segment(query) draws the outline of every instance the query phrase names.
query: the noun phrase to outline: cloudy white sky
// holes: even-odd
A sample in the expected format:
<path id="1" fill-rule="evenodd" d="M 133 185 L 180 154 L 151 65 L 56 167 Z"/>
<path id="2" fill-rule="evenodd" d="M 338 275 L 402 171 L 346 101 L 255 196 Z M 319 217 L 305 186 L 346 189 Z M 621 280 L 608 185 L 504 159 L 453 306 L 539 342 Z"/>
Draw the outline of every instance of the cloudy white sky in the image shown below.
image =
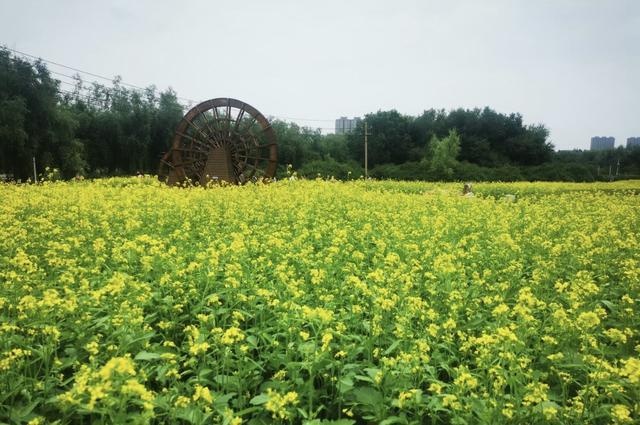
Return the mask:
<path id="1" fill-rule="evenodd" d="M 628 136 L 640 136 L 640 0 L 595 0 L 343 1 L 229 1 L 176 1 L 0 0 L 0 44 L 80 69 L 108 76 L 120 75 L 125 82 L 142 86 L 173 87 L 182 97 L 200 100 L 217 97 L 234 97 L 250 103 L 266 115 L 327 121 L 297 121 L 306 126 L 331 128 L 337 116 L 359 116 L 379 110 L 396 109 L 402 113 L 416 115 L 429 108 L 491 107 L 502 113 L 521 112 L 526 123 L 544 123 L 551 131 L 551 139 L 557 149 L 588 148 L 591 135 L 616 136 L 616 145 L 624 144 Z"/>

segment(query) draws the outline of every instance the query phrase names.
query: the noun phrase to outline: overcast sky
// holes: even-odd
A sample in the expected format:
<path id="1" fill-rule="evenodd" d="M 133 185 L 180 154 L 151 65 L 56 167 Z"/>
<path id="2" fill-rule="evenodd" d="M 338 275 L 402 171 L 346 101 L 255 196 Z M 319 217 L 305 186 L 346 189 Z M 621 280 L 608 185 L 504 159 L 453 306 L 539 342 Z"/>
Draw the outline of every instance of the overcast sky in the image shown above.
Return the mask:
<path id="1" fill-rule="evenodd" d="M 396 109 L 403 114 L 417 115 L 428 108 L 489 107 L 505 113 L 520 112 L 527 124 L 542 123 L 548 127 L 556 149 L 588 148 L 591 135 L 615 136 L 617 145 L 624 145 L 628 136 L 640 136 L 640 0 L 617 0 L 359 1 L 174 1 L 0 0 L 0 44 L 80 69 L 108 76 L 121 75 L 125 82 L 142 86 L 173 87 L 181 97 L 202 100 L 217 97 L 236 97 L 258 108 L 265 115 L 321 120 L 296 122 L 313 127 L 332 128 L 338 116 L 359 116 L 379 110 Z M 70 73 L 52 65 L 53 70 Z"/>

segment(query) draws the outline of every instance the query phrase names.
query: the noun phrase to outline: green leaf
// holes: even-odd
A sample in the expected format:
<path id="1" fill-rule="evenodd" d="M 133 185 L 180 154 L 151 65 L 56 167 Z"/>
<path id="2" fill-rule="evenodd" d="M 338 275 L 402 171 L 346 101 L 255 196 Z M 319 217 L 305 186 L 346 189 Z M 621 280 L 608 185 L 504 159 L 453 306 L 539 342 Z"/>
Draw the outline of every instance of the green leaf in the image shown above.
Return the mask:
<path id="1" fill-rule="evenodd" d="M 311 354 L 315 352 L 316 350 L 316 346 L 315 342 L 311 341 L 304 343 L 299 346 L 298 349 L 299 352 L 305 354 Z"/>
<path id="2" fill-rule="evenodd" d="M 300 408 L 298 408 L 296 409 L 298 413 L 302 418 L 307 419 L 308 419 L 308 413 L 304 410 Z"/>
<path id="3" fill-rule="evenodd" d="M 615 304 L 607 300 L 601 300 L 601 303 L 611 311 L 616 311 L 617 309 Z"/>
<path id="4" fill-rule="evenodd" d="M 202 422 L 202 416 L 203 416 L 202 412 L 195 407 L 192 406 L 187 409 L 185 409 L 177 414 L 177 418 L 182 419 L 192 424 L 196 424 Z"/>
<path id="5" fill-rule="evenodd" d="M 375 379 L 377 375 L 381 372 L 381 370 L 377 368 L 365 368 L 366 373 L 373 379 Z"/>
<path id="6" fill-rule="evenodd" d="M 354 377 L 356 380 L 373 383 L 374 381 L 370 377 L 363 375 L 355 375 Z"/>
<path id="7" fill-rule="evenodd" d="M 226 408 L 228 404 L 229 400 L 230 400 L 237 394 L 234 392 L 230 392 L 232 393 L 228 393 L 221 395 L 216 395 L 214 398 L 214 406 L 217 408 Z"/>
<path id="8" fill-rule="evenodd" d="M 386 356 L 390 354 L 397 348 L 400 343 L 400 340 L 396 340 L 393 344 L 384 351 L 384 356 Z"/>
<path id="9" fill-rule="evenodd" d="M 340 392 L 340 393 L 344 393 L 353 389 L 354 385 L 353 379 L 349 376 L 348 376 L 341 378 L 338 382 L 338 383 L 337 387 Z"/>
<path id="10" fill-rule="evenodd" d="M 255 407 L 249 407 L 245 409 L 235 412 L 235 416 L 242 416 L 246 415 L 250 413 L 261 411 L 262 408 L 257 406 L 253 406 Z"/>
<path id="11" fill-rule="evenodd" d="M 406 418 L 397 416 L 391 416 L 380 422 L 379 425 L 383 425 L 402 424 L 407 424 L 407 422 Z"/>
<path id="12" fill-rule="evenodd" d="M 383 403 L 383 397 L 381 393 L 377 390 L 373 388 L 369 387 L 358 387 L 353 390 L 352 393 L 358 403 L 369 406 L 377 406 Z"/>
<path id="13" fill-rule="evenodd" d="M 201 381 L 205 380 L 208 377 L 206 376 L 210 374 L 214 371 L 213 370 L 208 368 L 204 368 L 198 372 L 198 379 Z"/>
<path id="14" fill-rule="evenodd" d="M 258 346 L 258 341 L 256 337 L 252 335 L 249 335 L 246 340 L 249 345 L 255 348 L 256 347 Z"/>
<path id="15" fill-rule="evenodd" d="M 250 404 L 255 405 L 260 405 L 266 403 L 270 398 L 268 395 L 263 393 L 254 397 L 250 400 Z"/>
<path id="16" fill-rule="evenodd" d="M 14 406 L 14 410 L 11 414 L 11 418 L 18 422 L 21 422 L 21 420 L 26 418 L 40 402 L 40 400 L 36 400 L 25 406 L 18 408 Z"/>
<path id="17" fill-rule="evenodd" d="M 159 359 L 161 357 L 160 354 L 145 351 L 141 351 L 136 355 L 134 359 L 137 360 L 143 361 Z"/>

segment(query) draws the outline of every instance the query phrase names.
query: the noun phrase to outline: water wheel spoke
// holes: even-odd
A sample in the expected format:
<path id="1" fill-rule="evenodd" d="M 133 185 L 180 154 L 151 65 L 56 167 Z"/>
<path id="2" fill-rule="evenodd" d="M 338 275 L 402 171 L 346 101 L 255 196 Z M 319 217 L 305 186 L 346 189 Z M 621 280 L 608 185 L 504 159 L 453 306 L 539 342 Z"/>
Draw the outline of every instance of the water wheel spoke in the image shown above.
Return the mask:
<path id="1" fill-rule="evenodd" d="M 236 177 L 244 173 L 242 172 L 244 168 L 245 167 L 241 167 L 241 164 L 234 162 L 232 164 Z"/>
<path id="2" fill-rule="evenodd" d="M 195 107 L 199 114 L 198 116 L 202 116 L 204 118 L 205 124 L 205 125 L 209 131 L 210 138 L 219 131 L 215 128 L 215 122 L 211 121 L 207 113 L 207 111 L 201 111 L 197 105 Z"/>
<path id="3" fill-rule="evenodd" d="M 235 121 L 234 130 L 236 132 L 238 132 L 238 129 L 244 115 L 245 111 L 244 107 L 245 107 L 244 103 L 238 114 Z"/>
<path id="4" fill-rule="evenodd" d="M 207 153 L 207 151 L 198 149 L 190 148 L 192 149 L 177 147 L 171 149 L 174 149 L 172 150 L 189 153 L 194 152 L 206 155 Z"/>
<path id="5" fill-rule="evenodd" d="M 252 159 L 258 161 L 269 161 L 270 159 L 271 158 L 263 157 L 253 156 L 245 155 L 240 156 L 245 159 Z"/>
<path id="6" fill-rule="evenodd" d="M 245 130 L 250 134 L 252 134 L 251 130 L 257 121 L 257 118 L 253 116 L 251 116 L 251 118 L 249 121 L 248 125 L 245 126 Z"/>
<path id="7" fill-rule="evenodd" d="M 193 172 L 194 176 L 195 174 L 196 179 L 192 179 L 192 181 L 199 182 L 202 180 L 202 175 L 199 169 L 194 169 Z"/>
<path id="8" fill-rule="evenodd" d="M 250 152 L 251 151 L 248 147 L 244 146 L 234 146 L 234 152 L 237 154 L 245 154 Z"/>
<path id="9" fill-rule="evenodd" d="M 193 122 L 187 119 L 184 120 L 192 127 L 201 135 L 203 136 L 205 140 L 209 140 L 210 138 L 202 129 Z"/>
<path id="10" fill-rule="evenodd" d="M 182 137 L 189 140 L 194 143 L 198 144 L 199 147 L 203 148 L 204 151 L 207 151 L 209 148 L 209 143 L 203 141 L 186 134 L 179 132 L 175 133 Z"/>
<path id="11" fill-rule="evenodd" d="M 268 144 L 258 144 L 248 145 L 248 148 L 244 150 L 245 152 L 251 150 L 258 150 L 268 148 L 273 146 L 277 146 L 277 144 L 275 143 L 270 143 Z"/>
<path id="12" fill-rule="evenodd" d="M 252 164 L 247 162 L 246 164 L 245 162 L 245 168 L 248 168 L 254 170 L 254 174 L 256 172 L 260 172 L 261 170 L 259 168 Z"/>
<path id="13" fill-rule="evenodd" d="M 225 117 L 226 123 L 226 129 L 229 133 L 229 137 L 231 137 L 231 123 L 232 119 L 231 114 L 231 107 L 230 100 L 229 98 L 226 107 L 226 113 Z"/>

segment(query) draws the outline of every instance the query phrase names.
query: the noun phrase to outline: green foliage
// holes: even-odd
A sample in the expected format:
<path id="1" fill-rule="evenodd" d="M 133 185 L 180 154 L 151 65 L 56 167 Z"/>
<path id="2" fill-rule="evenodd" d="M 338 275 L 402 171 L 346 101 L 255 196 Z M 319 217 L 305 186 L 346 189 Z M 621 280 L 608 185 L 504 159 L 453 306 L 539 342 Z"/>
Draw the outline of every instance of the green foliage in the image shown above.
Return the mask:
<path id="1" fill-rule="evenodd" d="M 32 157 L 48 162 L 59 153 L 59 146 L 55 131 L 57 123 L 55 118 L 58 84 L 51 77 L 46 67 L 40 61 L 33 64 L 18 58 L 12 58 L 6 49 L 0 49 L 0 152 L 3 156 L 0 160 L 1 172 L 9 173 L 15 177 L 25 179 L 33 175 L 32 166 Z"/>
<path id="2" fill-rule="evenodd" d="M 370 166 L 381 175 L 405 175 L 413 166 L 394 167 L 388 164 L 400 165 L 415 162 L 427 156 L 427 167 L 431 169 L 426 173 L 419 171 L 407 175 L 411 179 L 437 179 L 448 180 L 457 178 L 455 159 L 484 167 L 519 166 L 529 166 L 544 163 L 551 159 L 553 148 L 548 141 L 548 130 L 542 125 L 525 126 L 522 121 L 522 116 L 518 114 L 507 115 L 498 113 L 489 108 L 469 110 L 459 109 L 449 111 L 429 109 L 417 117 L 401 115 L 395 110 L 379 112 L 365 116 L 371 134 L 368 139 Z M 361 160 L 364 156 L 364 129 L 362 123 L 348 138 L 350 154 L 354 160 Z M 458 152 L 454 148 L 455 143 L 448 143 L 436 149 L 437 141 L 447 139 L 455 130 Z M 435 154 L 436 164 L 430 164 Z"/>
<path id="3" fill-rule="evenodd" d="M 25 130 L 24 125 L 27 112 L 26 103 L 25 99 L 19 96 L 11 98 L 0 98 L 0 171 L 9 171 L 16 172 L 13 169 L 13 159 L 24 153 L 28 135 Z"/>
<path id="4" fill-rule="evenodd" d="M 430 157 L 428 160 L 429 167 L 433 174 L 448 180 L 454 175 L 454 168 L 457 164 L 457 160 L 460 150 L 460 139 L 456 130 L 452 128 L 446 138 L 438 139 L 434 134 L 429 144 Z"/>
<path id="5" fill-rule="evenodd" d="M 362 163 L 356 158 L 352 158 L 349 153 L 346 136 L 341 134 L 328 134 L 318 140 L 317 149 L 320 154 L 325 158 L 331 158 L 340 162 L 347 162 L 352 159 Z"/>
<path id="6" fill-rule="evenodd" d="M 574 179 L 577 181 L 589 181 L 590 179 L 601 180 L 637 178 L 640 174 L 640 148 L 628 148 L 618 147 L 617 149 L 604 151 L 584 151 L 580 150 L 566 151 L 562 151 L 555 153 L 552 162 L 555 169 L 568 169 L 570 174 L 575 177 L 583 177 Z M 611 177 L 609 174 L 611 169 Z"/>
<path id="7" fill-rule="evenodd" d="M 345 136 L 333 134 L 323 136 L 319 130 L 305 127 L 301 127 L 294 123 L 289 123 L 275 119 L 272 124 L 277 136 L 278 144 L 278 156 L 280 166 L 278 170 L 279 177 L 286 177 L 286 169 L 289 165 L 301 175 L 310 178 L 315 178 L 318 174 L 324 177 L 334 177 L 340 179 L 356 178 L 364 173 L 361 167 L 351 158 Z"/>
<path id="8" fill-rule="evenodd" d="M 409 161 L 419 160 L 421 156 L 419 146 L 416 139 L 412 135 L 412 126 L 413 118 L 402 114 L 395 110 L 389 110 L 366 115 L 365 119 L 368 125 L 367 131 L 371 134 L 368 138 L 368 159 L 370 167 L 388 163 L 399 164 Z M 355 130 L 347 136 L 351 158 L 360 161 L 364 158 L 364 123 L 360 122 Z"/>
<path id="9" fill-rule="evenodd" d="M 173 133 L 183 114 L 182 106 L 178 103 L 176 93 L 170 89 L 158 95 L 152 86 L 142 93 L 124 88 L 116 80 L 112 89 L 94 83 L 93 90 L 94 100 L 88 104 L 81 97 L 66 98 L 62 101 L 75 115 L 79 123 L 76 134 L 85 147 L 87 164 L 91 175 L 118 174 L 156 173 L 161 155 L 168 150 Z"/>
<path id="10" fill-rule="evenodd" d="M 276 134 L 278 143 L 278 158 L 282 168 L 290 164 L 293 168 L 297 170 L 306 162 L 322 159 L 318 152 L 313 149 L 321 135 L 320 131 L 298 126 L 297 124 L 289 123 L 282 121 L 276 120 L 272 122 L 272 126 Z"/>
<path id="11" fill-rule="evenodd" d="M 587 182 L 595 181 L 594 173 L 592 171 L 586 164 L 574 163 L 559 163 L 555 162 L 527 168 L 522 171 L 527 180 L 534 181 L 564 181 Z"/>
<path id="12" fill-rule="evenodd" d="M 350 161 L 346 163 L 338 162 L 332 158 L 328 158 L 323 160 L 315 160 L 307 163 L 298 171 L 299 175 L 308 178 L 314 178 L 318 177 L 323 178 L 333 178 L 341 180 L 348 180 L 360 178 L 364 175 L 364 170 L 360 165 L 353 161 Z"/>
<path id="13" fill-rule="evenodd" d="M 384 164 L 377 166 L 370 171 L 370 176 L 375 178 L 382 179 L 405 180 L 435 180 L 435 176 L 430 172 L 429 168 L 425 166 L 423 162 L 411 161 L 413 162 L 406 162 L 402 164 Z"/>

